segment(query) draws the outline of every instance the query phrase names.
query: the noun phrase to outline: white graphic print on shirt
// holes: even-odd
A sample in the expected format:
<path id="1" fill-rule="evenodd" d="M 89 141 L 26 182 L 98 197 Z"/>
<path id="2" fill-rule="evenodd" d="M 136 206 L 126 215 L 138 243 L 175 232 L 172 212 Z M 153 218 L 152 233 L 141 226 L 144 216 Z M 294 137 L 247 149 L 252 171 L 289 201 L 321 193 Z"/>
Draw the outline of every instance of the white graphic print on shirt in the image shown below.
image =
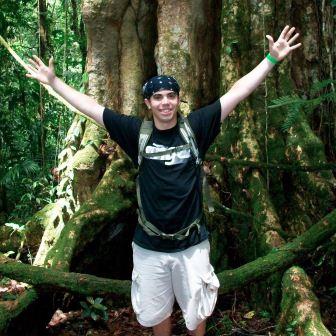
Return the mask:
<path id="1" fill-rule="evenodd" d="M 176 152 L 171 153 L 162 155 L 163 156 L 151 157 L 150 159 L 165 161 L 165 165 L 171 165 L 180 164 L 187 161 L 191 154 L 190 153 L 190 149 L 186 149 L 176 153 Z M 165 151 L 169 149 L 173 149 L 176 147 L 167 147 L 159 144 L 153 143 L 153 146 L 147 146 L 145 150 L 147 154 L 148 153 L 159 153 Z"/>

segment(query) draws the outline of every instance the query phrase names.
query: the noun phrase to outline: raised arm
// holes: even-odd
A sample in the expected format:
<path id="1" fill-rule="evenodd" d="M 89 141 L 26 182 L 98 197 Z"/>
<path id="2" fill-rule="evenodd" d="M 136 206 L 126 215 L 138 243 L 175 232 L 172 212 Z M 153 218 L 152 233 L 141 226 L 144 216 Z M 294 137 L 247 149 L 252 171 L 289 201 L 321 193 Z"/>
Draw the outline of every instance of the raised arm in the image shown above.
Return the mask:
<path id="1" fill-rule="evenodd" d="M 31 74 L 26 74 L 27 77 L 35 79 L 42 83 L 49 85 L 56 92 L 61 96 L 68 102 L 77 109 L 81 112 L 90 117 L 103 126 L 104 126 L 103 119 L 103 115 L 104 107 L 99 104 L 92 98 L 72 88 L 59 78 L 55 74 L 53 61 L 52 57 L 49 61 L 49 66 L 45 65 L 37 56 L 33 56 L 34 59 L 29 60 L 31 64 L 29 67 L 32 72 Z"/>
<path id="2" fill-rule="evenodd" d="M 293 35 L 295 28 L 293 27 L 286 26 L 281 33 L 277 41 L 275 43 L 270 35 L 265 35 L 269 42 L 269 53 L 273 59 L 273 62 L 268 58 L 263 59 L 254 69 L 236 82 L 234 84 L 229 91 L 220 98 L 221 106 L 221 120 L 223 121 L 228 115 L 240 102 L 251 94 L 261 83 L 274 66 L 274 62 L 280 61 L 290 54 L 291 51 L 301 46 L 301 43 L 292 45 L 294 41 L 298 38 L 299 34 L 297 33 Z"/>

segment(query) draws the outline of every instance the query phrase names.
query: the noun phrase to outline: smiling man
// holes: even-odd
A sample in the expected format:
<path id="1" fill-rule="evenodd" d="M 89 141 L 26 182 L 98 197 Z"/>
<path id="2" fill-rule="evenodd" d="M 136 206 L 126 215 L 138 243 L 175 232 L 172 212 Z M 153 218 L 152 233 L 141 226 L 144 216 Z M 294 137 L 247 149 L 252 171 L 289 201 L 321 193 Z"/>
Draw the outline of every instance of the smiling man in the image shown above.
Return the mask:
<path id="1" fill-rule="evenodd" d="M 209 260 L 209 243 L 202 203 L 201 165 L 207 150 L 219 132 L 221 123 L 238 103 L 250 95 L 266 77 L 273 67 L 301 44 L 293 44 L 300 34 L 294 34 L 295 29 L 286 26 L 275 43 L 270 35 L 265 36 L 269 41 L 269 54 L 250 72 L 235 83 L 230 90 L 212 104 L 192 112 L 186 118 L 178 114 L 180 86 L 172 76 L 156 76 L 147 81 L 143 87 L 144 103 L 152 111 L 153 121 L 142 121 L 139 117 L 122 115 L 100 105 L 91 98 L 73 89 L 55 75 L 52 58 L 47 67 L 36 55 L 31 61 L 29 77 L 34 78 L 50 86 L 73 106 L 96 121 L 107 129 L 112 139 L 119 144 L 139 168 L 139 173 L 137 181 L 138 219 L 133 241 L 132 304 L 138 320 L 143 326 L 152 327 L 155 336 L 171 336 L 170 317 L 175 299 L 181 308 L 190 335 L 201 336 L 205 334 L 207 317 L 211 315 L 216 302 L 219 283 Z"/>

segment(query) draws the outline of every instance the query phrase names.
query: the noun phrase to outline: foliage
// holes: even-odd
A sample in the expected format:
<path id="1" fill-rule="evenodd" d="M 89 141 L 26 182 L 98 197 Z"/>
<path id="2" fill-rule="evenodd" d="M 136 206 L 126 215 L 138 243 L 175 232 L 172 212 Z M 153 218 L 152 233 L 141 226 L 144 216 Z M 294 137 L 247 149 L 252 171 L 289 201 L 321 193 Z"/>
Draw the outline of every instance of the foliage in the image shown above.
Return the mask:
<path id="1" fill-rule="evenodd" d="M 83 308 L 82 316 L 85 317 L 89 317 L 93 319 L 95 321 L 99 319 L 103 319 L 104 321 L 108 321 L 107 307 L 102 304 L 103 299 L 101 298 L 97 298 L 95 299 L 91 297 L 86 297 L 87 302 L 81 301 L 80 304 Z"/>
<path id="2" fill-rule="evenodd" d="M 296 331 L 296 327 L 298 323 L 298 322 L 294 320 L 294 321 L 291 322 L 286 328 L 286 335 L 289 336 L 295 336 L 297 335 Z"/>
<path id="3" fill-rule="evenodd" d="M 5 210 L 7 219 L 22 223 L 37 210 L 47 203 L 51 201 L 54 187 L 50 174 L 52 168 L 57 166 L 58 155 L 73 115 L 66 112 L 64 107 L 46 94 L 40 96 L 40 87 L 37 83 L 25 77 L 25 72 L 5 49 L 0 45 L 0 107 L 0 193 L 0 212 Z M 85 84 L 86 76 L 82 78 L 83 66 L 83 38 L 73 31 L 72 26 L 78 26 L 79 22 L 70 23 L 70 2 L 51 1 L 47 3 L 47 33 L 51 42 L 49 46 L 48 54 L 54 54 L 57 74 L 65 78 L 69 84 L 78 88 Z M 1 1 L 0 24 L 0 33 L 17 53 L 26 61 L 34 54 L 38 54 L 39 45 L 37 4 L 35 0 Z M 41 103 L 44 109 L 44 120 L 39 117 L 39 107 Z M 6 204 L 5 209 L 1 209 L 2 204 Z M 42 148 L 42 142 L 45 150 L 43 155 Z M 46 136 L 42 138 L 42 129 Z M 78 3 L 78 12 L 81 4 Z"/>
<path id="4" fill-rule="evenodd" d="M 16 190 L 20 188 L 22 196 L 20 198 L 18 204 L 16 204 L 9 218 L 20 219 L 24 222 L 28 220 L 34 213 L 43 208 L 43 206 L 52 202 L 53 202 L 56 196 L 56 187 L 51 179 L 51 176 L 41 176 L 41 177 L 33 179 L 29 177 L 23 178 L 19 186 L 16 186 Z"/>
<path id="5" fill-rule="evenodd" d="M 1 173 L 0 171 L 0 185 L 3 185 L 7 187 L 7 188 L 11 187 L 23 176 L 35 175 L 40 169 L 40 168 L 37 163 L 29 159 L 25 159 L 23 162 L 15 163 L 11 165 L 9 165 L 7 170 L 6 170 Z"/>
<path id="6" fill-rule="evenodd" d="M 283 131 L 287 131 L 296 124 L 299 120 L 301 116 L 301 112 L 304 111 L 308 115 L 317 107 L 321 104 L 325 102 L 336 102 L 336 92 L 332 89 L 336 83 L 336 81 L 328 79 L 328 80 L 321 81 L 314 83 L 310 90 L 309 95 L 313 97 L 317 94 L 317 97 L 309 99 L 306 97 L 300 97 L 296 94 L 281 97 L 272 101 L 273 105 L 270 105 L 269 108 L 274 108 L 285 107 L 287 111 L 287 114 L 281 128 Z M 327 89 L 329 85 L 331 89 L 328 91 Z M 324 92 L 319 93 L 322 89 Z"/>

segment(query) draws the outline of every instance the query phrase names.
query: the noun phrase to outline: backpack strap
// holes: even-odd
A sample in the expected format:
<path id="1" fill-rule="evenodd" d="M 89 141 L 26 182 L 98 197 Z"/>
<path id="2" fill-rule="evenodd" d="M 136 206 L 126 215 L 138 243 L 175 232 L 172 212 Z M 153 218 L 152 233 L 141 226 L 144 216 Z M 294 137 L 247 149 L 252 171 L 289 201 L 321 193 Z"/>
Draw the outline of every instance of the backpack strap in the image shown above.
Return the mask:
<path id="1" fill-rule="evenodd" d="M 179 152 L 183 150 L 190 149 L 196 161 L 196 164 L 202 172 L 202 161 L 200 157 L 195 135 L 189 123 L 188 119 L 181 114 L 179 114 L 178 123 L 180 133 L 186 144 L 174 148 L 155 153 L 146 153 L 145 149 L 153 131 L 153 121 L 149 120 L 143 120 L 140 129 L 138 147 L 138 165 L 140 166 L 144 157 L 147 158 L 171 154 L 175 152 Z M 142 205 L 140 192 L 139 177 L 136 178 L 136 187 L 138 206 L 138 221 L 145 232 L 149 235 L 171 240 L 183 240 L 189 236 L 191 229 L 196 227 L 199 233 L 200 231 L 202 217 L 205 215 L 203 213 L 188 226 L 181 230 L 172 234 L 167 234 L 160 230 L 154 225 L 146 219 Z M 203 184 L 203 188 L 206 192 L 206 200 L 208 204 L 209 210 L 211 213 L 213 210 L 213 206 L 209 205 L 210 194 L 205 176 L 201 173 L 200 178 Z"/>
<path id="2" fill-rule="evenodd" d="M 151 120 L 143 120 L 140 129 L 138 145 L 138 165 L 140 166 L 142 162 L 144 155 L 146 146 L 149 140 L 153 130 L 153 121 Z"/>
<path id="3" fill-rule="evenodd" d="M 198 148 L 196 140 L 196 138 L 187 118 L 185 118 L 180 112 L 179 117 L 179 130 L 181 135 L 185 142 L 191 146 L 191 150 L 195 158 L 196 162 L 197 165 L 201 165 L 202 161 L 200 157 Z"/>
<path id="4" fill-rule="evenodd" d="M 187 118 L 180 114 L 179 123 L 179 127 L 181 135 L 186 142 L 190 144 L 193 155 L 194 154 L 197 165 L 201 166 L 203 162 L 200 157 L 198 148 L 196 138 Z M 200 172 L 200 177 L 202 184 L 203 196 L 206 204 L 210 213 L 214 212 L 214 208 L 212 200 L 210 193 L 210 187 L 208 183 L 206 175 L 204 172 L 202 167 L 200 167 L 201 171 Z"/>
<path id="5" fill-rule="evenodd" d="M 186 239 L 189 235 L 191 230 L 196 227 L 199 234 L 200 232 L 201 224 L 201 220 L 203 216 L 203 213 L 190 224 L 185 228 L 177 232 L 170 234 L 165 233 L 157 228 L 157 227 L 147 220 L 144 213 L 142 204 L 141 199 L 139 181 L 137 176 L 136 183 L 136 188 L 138 204 L 138 222 L 145 232 L 150 236 L 159 237 L 163 239 L 174 240 L 182 240 Z"/>

